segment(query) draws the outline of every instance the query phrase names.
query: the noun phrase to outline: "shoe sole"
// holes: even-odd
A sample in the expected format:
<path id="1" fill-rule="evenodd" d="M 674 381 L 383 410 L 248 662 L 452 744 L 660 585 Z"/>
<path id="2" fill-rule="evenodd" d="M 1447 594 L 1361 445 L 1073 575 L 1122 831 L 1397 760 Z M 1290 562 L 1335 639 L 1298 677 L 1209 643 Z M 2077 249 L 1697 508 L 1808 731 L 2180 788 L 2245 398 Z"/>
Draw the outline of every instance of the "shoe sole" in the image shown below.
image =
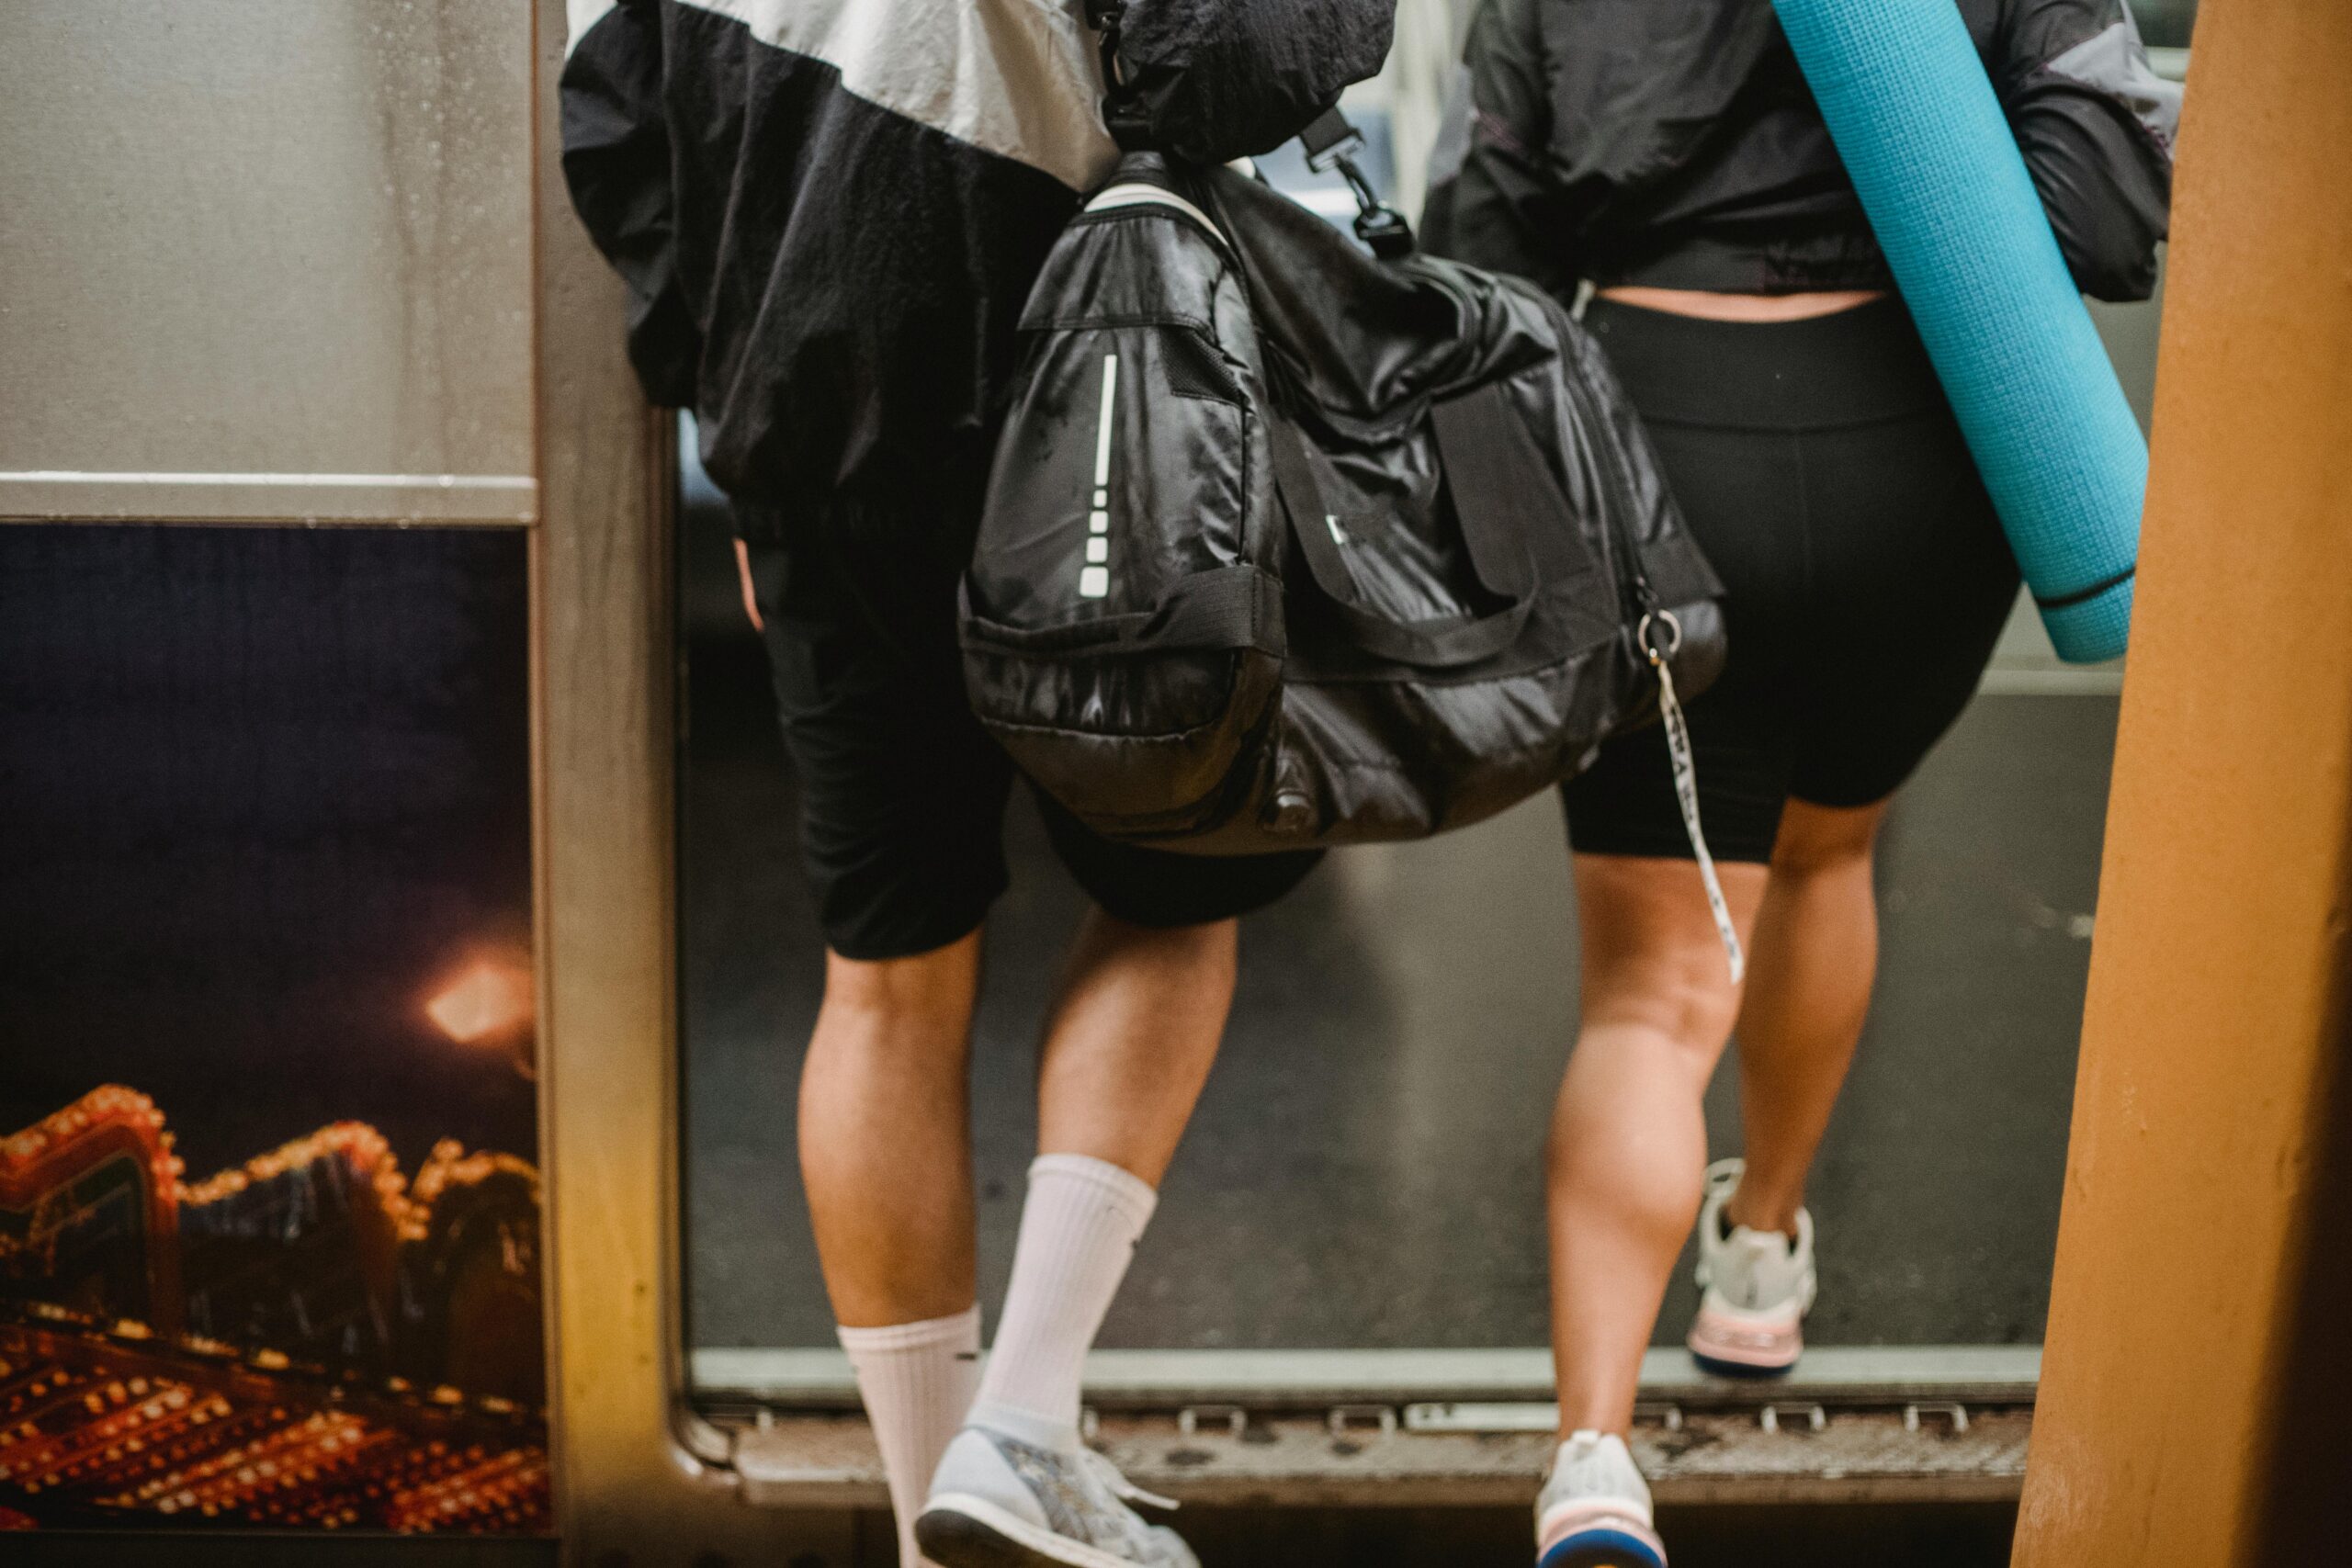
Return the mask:
<path id="1" fill-rule="evenodd" d="M 1686 1347 L 1700 1369 L 1713 1375 L 1750 1380 L 1781 1377 L 1792 1370 L 1802 1357 L 1804 1346 L 1801 1329 L 1795 1323 L 1780 1323 L 1769 1318 L 1761 1323 L 1743 1320 L 1703 1305 L 1686 1337 Z"/>
<path id="2" fill-rule="evenodd" d="M 1793 1371 L 1797 1363 L 1794 1359 L 1778 1365 L 1762 1365 L 1721 1359 L 1692 1348 L 1690 1353 L 1694 1363 L 1702 1372 L 1716 1377 L 1751 1382 L 1769 1382 L 1785 1378 Z"/>
<path id="3" fill-rule="evenodd" d="M 1638 1537 L 1616 1529 L 1598 1529 L 1580 1531 L 1551 1548 L 1540 1560 L 1537 1568 L 1668 1568 L 1663 1553 Z"/>
<path id="4" fill-rule="evenodd" d="M 997 1505 L 970 1494 L 944 1494 L 930 1499 L 915 1525 L 915 1538 L 924 1555 L 944 1568 L 1137 1568 L 1136 1562 L 1060 1536 L 1047 1529 L 1022 1519 Z"/>

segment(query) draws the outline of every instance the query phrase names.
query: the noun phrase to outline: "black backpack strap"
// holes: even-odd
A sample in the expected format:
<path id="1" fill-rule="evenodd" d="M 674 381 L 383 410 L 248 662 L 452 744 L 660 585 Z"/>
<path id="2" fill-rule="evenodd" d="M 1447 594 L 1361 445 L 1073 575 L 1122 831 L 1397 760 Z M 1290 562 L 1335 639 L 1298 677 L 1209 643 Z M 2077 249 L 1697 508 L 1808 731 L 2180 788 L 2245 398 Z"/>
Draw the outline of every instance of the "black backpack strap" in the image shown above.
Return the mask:
<path id="1" fill-rule="evenodd" d="M 1280 660 L 1287 652 L 1280 583 L 1257 567 L 1242 564 L 1197 573 L 1182 579 L 1148 610 L 1040 628 L 1015 627 L 982 618 L 972 608 L 968 581 L 959 586 L 961 642 L 967 650 L 1052 659 L 1080 659 L 1162 652 L 1259 650 Z"/>
<path id="2" fill-rule="evenodd" d="M 1317 458 L 1289 418 L 1269 409 L 1267 422 L 1276 486 L 1309 571 L 1358 646 L 1375 656 L 1419 668 L 1447 669 L 1475 664 L 1507 650 L 1520 638 L 1540 591 L 1530 548 L 1533 528 L 1566 525 L 1564 518 L 1546 518 L 1540 510 L 1544 494 L 1564 510 L 1557 489 L 1522 430 L 1515 445 L 1508 432 L 1518 424 L 1498 387 L 1489 386 L 1432 410 L 1440 452 L 1473 566 L 1482 584 L 1508 601 L 1504 608 L 1484 616 L 1396 620 L 1363 604 L 1338 545 L 1317 472 Z M 1520 500 L 1514 491 L 1541 485 L 1535 499 Z"/>

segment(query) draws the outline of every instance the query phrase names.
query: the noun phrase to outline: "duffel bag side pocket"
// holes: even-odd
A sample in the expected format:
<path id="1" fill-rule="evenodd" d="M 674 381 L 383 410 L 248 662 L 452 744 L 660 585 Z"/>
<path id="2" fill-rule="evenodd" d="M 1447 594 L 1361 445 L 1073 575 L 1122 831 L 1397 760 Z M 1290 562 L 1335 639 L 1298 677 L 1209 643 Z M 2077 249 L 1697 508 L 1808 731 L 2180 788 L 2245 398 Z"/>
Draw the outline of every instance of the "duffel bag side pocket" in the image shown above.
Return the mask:
<path id="1" fill-rule="evenodd" d="M 1248 557 L 1251 417 L 1230 365 L 1192 323 L 1132 319 L 1053 328 L 1037 335 L 1000 443 L 964 600 L 962 629 L 967 688 L 975 712 L 1026 773 L 1081 818 L 1102 830 L 1171 831 L 1214 816 L 1227 794 L 1226 784 L 1278 684 L 1283 641 L 1279 583 Z"/>

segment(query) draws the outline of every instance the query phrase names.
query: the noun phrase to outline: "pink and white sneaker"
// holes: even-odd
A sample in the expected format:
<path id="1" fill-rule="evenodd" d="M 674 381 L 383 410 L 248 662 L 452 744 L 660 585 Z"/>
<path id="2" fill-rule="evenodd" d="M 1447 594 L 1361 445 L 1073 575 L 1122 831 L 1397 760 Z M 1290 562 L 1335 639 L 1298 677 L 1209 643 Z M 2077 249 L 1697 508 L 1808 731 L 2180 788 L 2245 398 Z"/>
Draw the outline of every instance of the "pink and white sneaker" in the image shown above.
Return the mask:
<path id="1" fill-rule="evenodd" d="M 1537 1568 L 1668 1568 L 1664 1546 L 1654 1527 L 1650 1493 L 1623 1438 L 1616 1435 L 1580 1429 L 1557 1447 L 1552 1470 L 1536 1506 Z"/>
<path id="2" fill-rule="evenodd" d="M 1744 1173 L 1744 1161 L 1729 1157 L 1708 1168 L 1706 1195 L 1699 1220 L 1699 1259 L 1695 1276 L 1703 1298 L 1686 1343 L 1701 1370 L 1722 1376 L 1767 1377 L 1785 1374 L 1795 1365 L 1803 1350 L 1802 1324 L 1816 1292 L 1813 1222 L 1808 1212 L 1800 1210 L 1796 1236 L 1726 1225 L 1724 1209 Z"/>

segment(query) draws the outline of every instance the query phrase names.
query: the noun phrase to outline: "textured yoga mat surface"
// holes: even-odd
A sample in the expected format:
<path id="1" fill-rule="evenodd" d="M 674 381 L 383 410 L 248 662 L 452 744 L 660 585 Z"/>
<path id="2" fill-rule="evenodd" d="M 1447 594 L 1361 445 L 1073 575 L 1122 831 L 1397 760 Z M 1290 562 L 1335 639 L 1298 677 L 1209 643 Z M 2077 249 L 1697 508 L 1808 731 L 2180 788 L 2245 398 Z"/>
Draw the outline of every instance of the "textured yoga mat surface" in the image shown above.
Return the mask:
<path id="1" fill-rule="evenodd" d="M 1958 8 L 1948 0 L 1774 0 L 1776 9 L 1950 398 L 2058 653 L 2075 662 L 2110 659 L 2124 652 L 2147 465 L 2147 446 L 2057 246 L 2034 186 Z"/>

